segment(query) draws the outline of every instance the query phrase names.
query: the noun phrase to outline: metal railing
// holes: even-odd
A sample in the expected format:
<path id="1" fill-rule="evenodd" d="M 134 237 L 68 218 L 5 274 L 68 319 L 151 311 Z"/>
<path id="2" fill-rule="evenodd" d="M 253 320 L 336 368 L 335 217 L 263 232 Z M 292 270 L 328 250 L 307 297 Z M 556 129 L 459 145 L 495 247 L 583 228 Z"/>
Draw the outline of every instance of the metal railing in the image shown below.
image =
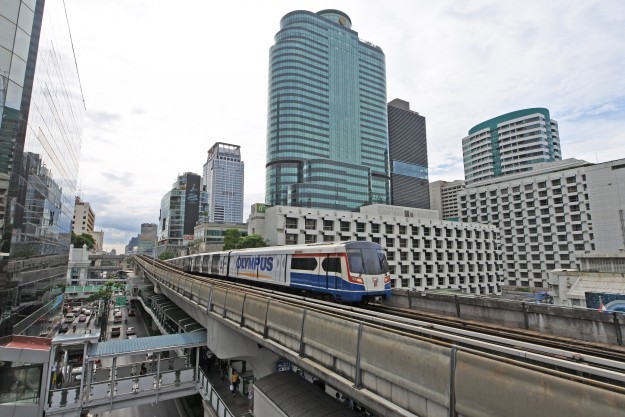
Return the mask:
<path id="1" fill-rule="evenodd" d="M 218 394 L 214 387 L 213 387 L 205 373 L 200 369 L 199 372 L 198 385 L 197 387 L 198 391 L 203 398 L 209 402 L 209 403 L 215 411 L 218 417 L 232 417 L 234 416 L 230 410 L 227 407 L 224 402 Z"/>

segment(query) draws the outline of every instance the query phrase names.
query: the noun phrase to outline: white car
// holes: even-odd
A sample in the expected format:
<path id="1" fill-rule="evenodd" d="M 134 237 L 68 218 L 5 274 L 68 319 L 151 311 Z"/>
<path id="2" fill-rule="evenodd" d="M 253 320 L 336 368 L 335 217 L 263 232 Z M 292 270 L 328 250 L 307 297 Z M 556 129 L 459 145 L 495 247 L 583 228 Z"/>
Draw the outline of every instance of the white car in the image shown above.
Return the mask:
<path id="1" fill-rule="evenodd" d="M 136 334 L 135 329 L 134 327 L 127 327 L 126 332 L 127 335 L 134 335 Z"/>

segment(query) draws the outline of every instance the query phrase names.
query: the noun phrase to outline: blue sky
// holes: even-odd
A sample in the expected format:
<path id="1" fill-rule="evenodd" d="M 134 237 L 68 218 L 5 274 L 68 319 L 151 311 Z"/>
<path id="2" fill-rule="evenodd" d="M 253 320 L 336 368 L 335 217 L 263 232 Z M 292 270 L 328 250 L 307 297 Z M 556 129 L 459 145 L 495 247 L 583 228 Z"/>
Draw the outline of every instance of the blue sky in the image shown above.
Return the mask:
<path id="1" fill-rule="evenodd" d="M 347 12 L 360 37 L 381 47 L 386 54 L 388 99 L 399 98 L 409 101 L 412 109 L 426 116 L 430 179 L 463 179 L 461 140 L 473 125 L 503 113 L 529 107 L 547 107 L 559 124 L 563 157 L 602 162 L 625 157 L 625 2 L 618 0 L 592 1 L 417 1 L 413 0 L 293 1 L 241 1 L 67 0 L 66 4 L 87 109 L 80 166 L 80 194 L 96 211 L 96 228 L 105 232 L 105 247 L 120 250 L 145 222 L 158 222 L 160 201 L 180 173 L 190 171 L 200 174 L 209 149 L 217 140 L 240 145 L 246 166 L 245 197 L 246 217 L 251 204 L 264 200 L 264 181 L 268 53 L 282 16 L 295 9 L 318 11 L 329 7 Z"/>

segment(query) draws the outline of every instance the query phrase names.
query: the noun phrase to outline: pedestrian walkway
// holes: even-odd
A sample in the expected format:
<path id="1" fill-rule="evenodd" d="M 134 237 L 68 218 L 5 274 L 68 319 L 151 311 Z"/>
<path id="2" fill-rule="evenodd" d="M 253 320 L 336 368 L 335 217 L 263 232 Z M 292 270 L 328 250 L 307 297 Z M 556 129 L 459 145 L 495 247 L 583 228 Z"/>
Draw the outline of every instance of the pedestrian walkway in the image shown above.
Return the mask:
<path id="1" fill-rule="evenodd" d="M 222 378 L 217 364 L 211 364 L 209 367 L 205 361 L 201 366 L 213 387 L 226 406 L 235 417 L 249 417 L 254 415 L 250 411 L 250 403 L 247 397 L 247 393 L 238 392 L 234 396 L 230 390 L 230 382 L 228 378 Z"/>

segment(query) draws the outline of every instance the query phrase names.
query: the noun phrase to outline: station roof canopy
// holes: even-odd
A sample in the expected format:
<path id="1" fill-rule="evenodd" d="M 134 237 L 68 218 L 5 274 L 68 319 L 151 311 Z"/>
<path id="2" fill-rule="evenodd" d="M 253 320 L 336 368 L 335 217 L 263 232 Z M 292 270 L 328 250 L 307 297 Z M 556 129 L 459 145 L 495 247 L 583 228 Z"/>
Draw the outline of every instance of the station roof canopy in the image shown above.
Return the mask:
<path id="1" fill-rule="evenodd" d="M 314 385 L 308 382 L 302 377 L 290 371 L 288 371 L 271 374 L 253 382 L 258 391 L 260 391 L 288 416 L 295 417 L 316 417 L 320 416 L 329 417 L 356 417 L 360 415 L 354 411 L 347 409 L 346 405 L 341 403 Z"/>
<path id="2" fill-rule="evenodd" d="M 124 355 L 164 351 L 175 349 L 181 349 L 202 346 L 206 346 L 207 342 L 207 334 L 206 330 L 187 333 L 181 333 L 132 339 L 117 340 L 95 343 L 90 346 L 87 353 L 87 361 L 93 361 L 98 359 Z"/>

